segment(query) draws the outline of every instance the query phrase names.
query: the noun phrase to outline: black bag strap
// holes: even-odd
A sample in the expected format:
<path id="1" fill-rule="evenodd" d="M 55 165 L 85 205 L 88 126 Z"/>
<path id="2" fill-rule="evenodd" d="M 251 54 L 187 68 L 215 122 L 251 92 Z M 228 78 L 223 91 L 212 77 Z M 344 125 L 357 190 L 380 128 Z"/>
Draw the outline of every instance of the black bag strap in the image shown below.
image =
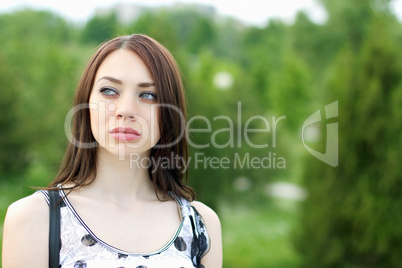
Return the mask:
<path id="1" fill-rule="evenodd" d="M 49 241 L 49 268 L 59 268 L 59 263 L 60 241 L 60 198 L 58 190 L 49 191 L 50 207 L 50 218 Z"/>

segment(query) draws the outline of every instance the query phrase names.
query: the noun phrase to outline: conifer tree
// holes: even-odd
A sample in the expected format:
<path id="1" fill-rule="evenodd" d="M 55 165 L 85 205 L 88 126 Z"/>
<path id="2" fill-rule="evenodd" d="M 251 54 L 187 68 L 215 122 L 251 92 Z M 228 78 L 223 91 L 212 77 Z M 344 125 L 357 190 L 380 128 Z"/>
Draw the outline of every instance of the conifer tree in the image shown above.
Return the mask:
<path id="1" fill-rule="evenodd" d="M 401 217 L 402 201 L 398 192 L 402 185 L 401 147 L 402 143 L 402 112 L 400 108 L 402 97 L 401 79 L 402 75 L 401 62 L 401 54 L 396 46 L 390 31 L 387 17 L 378 13 L 372 13 L 372 18 L 365 26 L 366 32 L 362 34 L 362 42 L 356 43 L 352 40 L 342 50 L 334 64 L 326 91 L 327 95 L 326 103 L 339 100 L 339 165 L 334 168 L 312 158 L 308 159 L 304 180 L 310 196 L 305 202 L 300 232 L 296 240 L 297 247 L 304 258 L 304 267 L 401 267 L 402 261 L 399 257 L 402 247 L 402 236 Z"/>

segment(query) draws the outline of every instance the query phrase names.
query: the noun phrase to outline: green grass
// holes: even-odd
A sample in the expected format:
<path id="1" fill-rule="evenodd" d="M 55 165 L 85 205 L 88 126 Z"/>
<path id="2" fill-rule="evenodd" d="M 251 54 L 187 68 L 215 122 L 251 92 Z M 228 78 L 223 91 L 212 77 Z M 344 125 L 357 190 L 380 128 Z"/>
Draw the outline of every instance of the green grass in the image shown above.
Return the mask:
<path id="1" fill-rule="evenodd" d="M 297 212 L 297 208 L 290 202 L 283 202 L 277 201 L 273 204 L 253 206 L 241 206 L 223 205 L 220 210 L 220 215 L 223 232 L 224 268 L 240 268 L 248 267 L 252 268 L 267 267 L 284 268 L 297 267 L 300 261 L 299 257 L 292 246 L 291 237 L 293 227 L 296 222 Z"/>

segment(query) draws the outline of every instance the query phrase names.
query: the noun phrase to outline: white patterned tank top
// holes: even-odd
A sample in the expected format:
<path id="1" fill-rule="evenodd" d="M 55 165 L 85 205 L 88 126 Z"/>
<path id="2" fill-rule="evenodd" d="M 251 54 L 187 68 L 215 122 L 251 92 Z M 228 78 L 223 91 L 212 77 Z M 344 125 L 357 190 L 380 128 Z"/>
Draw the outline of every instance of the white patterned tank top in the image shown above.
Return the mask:
<path id="1" fill-rule="evenodd" d="M 210 241 L 206 228 L 200 215 L 194 207 L 192 207 L 188 201 L 182 198 L 178 198 L 174 196 L 181 208 L 182 220 L 173 237 L 163 247 L 156 251 L 148 253 L 133 253 L 124 251 L 114 247 L 106 243 L 97 237 L 79 216 L 65 195 L 64 191 L 59 190 L 59 194 L 63 199 L 60 210 L 61 216 L 61 224 L 60 228 L 61 232 L 60 267 L 63 268 L 157 268 L 161 267 L 168 268 L 187 268 L 192 267 L 201 268 L 203 267 L 200 263 L 201 258 L 208 252 Z M 36 192 L 43 194 L 49 205 L 49 193 L 45 190 Z"/>

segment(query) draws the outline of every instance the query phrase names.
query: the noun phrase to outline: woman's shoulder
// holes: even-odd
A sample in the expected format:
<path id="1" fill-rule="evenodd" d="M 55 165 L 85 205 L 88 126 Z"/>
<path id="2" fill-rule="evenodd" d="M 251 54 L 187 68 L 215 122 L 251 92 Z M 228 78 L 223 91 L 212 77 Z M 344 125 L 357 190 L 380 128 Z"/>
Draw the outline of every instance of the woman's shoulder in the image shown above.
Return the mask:
<path id="1" fill-rule="evenodd" d="M 26 230 L 28 231 L 34 228 L 38 231 L 42 229 L 41 226 L 46 226 L 49 220 L 49 208 L 45 198 L 40 194 L 33 194 L 16 201 L 9 206 L 7 210 L 4 227 L 10 229 L 10 231 L 15 230 Z"/>
<path id="2" fill-rule="evenodd" d="M 49 210 L 48 205 L 43 195 L 36 193 L 18 200 L 13 203 L 8 207 L 7 214 L 8 218 L 18 219 L 19 218 L 26 218 L 26 217 L 30 218 L 30 216 L 37 217 L 47 215 Z"/>
<path id="3" fill-rule="evenodd" d="M 44 267 L 47 263 L 47 244 L 49 228 L 49 208 L 46 201 L 42 195 L 38 194 L 33 194 L 17 201 L 11 204 L 8 209 L 4 223 L 3 236 L 3 267 Z M 21 256 L 21 252 L 24 252 L 23 257 Z"/>
<path id="4" fill-rule="evenodd" d="M 221 237 L 221 225 L 220 220 L 216 212 L 212 209 L 203 203 L 198 201 L 193 201 L 189 203 L 200 215 L 203 220 L 206 227 L 210 236 L 213 237 Z"/>
<path id="5" fill-rule="evenodd" d="M 220 221 L 218 216 L 216 212 L 212 209 L 203 203 L 199 201 L 194 201 L 190 202 L 190 205 L 195 208 L 202 217 L 206 222 L 210 222 L 213 224 L 219 224 L 220 226 Z"/>
<path id="6" fill-rule="evenodd" d="M 202 259 L 202 264 L 206 267 L 222 267 L 222 236 L 220 219 L 214 210 L 209 207 L 201 202 L 197 201 L 190 202 L 191 206 L 195 208 L 203 219 L 211 241 L 210 248 L 208 252 Z"/>

